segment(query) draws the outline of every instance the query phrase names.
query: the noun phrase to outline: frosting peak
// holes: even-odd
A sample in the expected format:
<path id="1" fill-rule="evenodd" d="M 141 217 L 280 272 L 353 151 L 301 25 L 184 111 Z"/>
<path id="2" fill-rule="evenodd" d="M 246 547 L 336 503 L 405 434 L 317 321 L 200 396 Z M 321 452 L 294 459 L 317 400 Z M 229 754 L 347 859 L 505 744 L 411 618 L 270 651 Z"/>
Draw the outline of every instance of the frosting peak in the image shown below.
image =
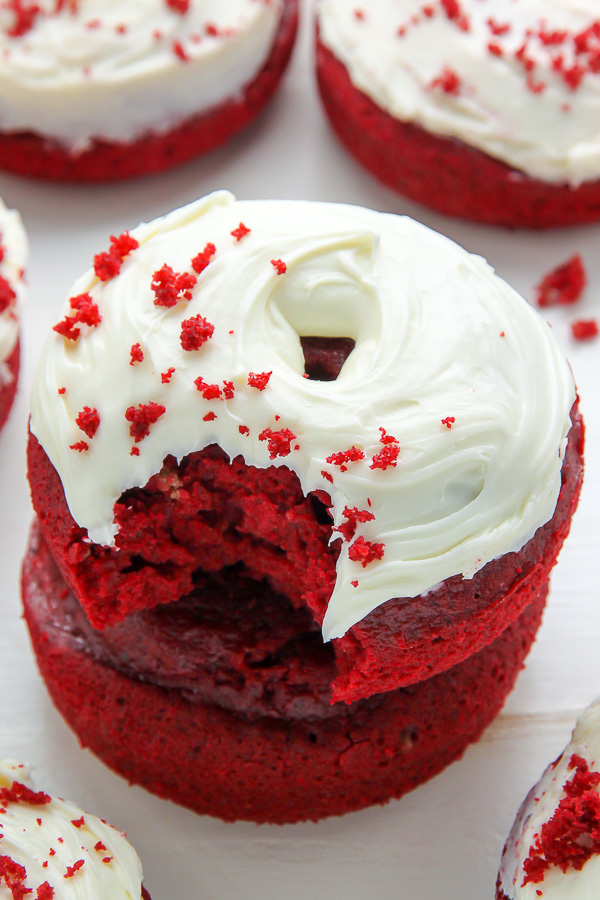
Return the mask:
<path id="1" fill-rule="evenodd" d="M 222 191 L 131 232 L 139 246 L 122 259 L 119 275 L 103 282 L 90 270 L 75 284 L 65 323 L 79 322 L 77 339 L 51 334 L 41 359 L 32 394 L 31 428 L 60 475 L 71 514 L 95 542 L 114 541 L 113 505 L 124 489 L 145 484 L 169 453 L 179 458 L 216 441 L 227 453 L 257 467 L 286 465 L 298 475 L 304 493 L 323 490 L 331 497 L 335 539 L 343 538 L 335 586 L 323 625 L 325 638 L 338 637 L 378 605 L 396 596 L 416 596 L 456 573 L 469 577 L 493 558 L 520 548 L 553 514 L 560 486 L 560 470 L 575 394 L 571 374 L 546 325 L 534 310 L 492 272 L 485 262 L 411 220 L 349 206 L 295 202 L 239 202 Z M 301 336 L 351 337 L 356 344 L 333 383 L 305 378 Z M 81 324 L 81 296 L 96 308 L 94 325 Z M 98 420 L 90 435 L 89 416 L 93 410 Z"/>

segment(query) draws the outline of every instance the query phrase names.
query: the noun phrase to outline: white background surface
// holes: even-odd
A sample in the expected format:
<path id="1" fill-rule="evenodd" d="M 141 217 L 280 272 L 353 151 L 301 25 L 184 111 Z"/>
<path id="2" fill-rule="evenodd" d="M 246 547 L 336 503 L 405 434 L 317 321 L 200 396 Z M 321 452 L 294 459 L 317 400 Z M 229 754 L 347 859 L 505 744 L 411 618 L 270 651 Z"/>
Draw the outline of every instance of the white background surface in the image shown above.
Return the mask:
<path id="1" fill-rule="evenodd" d="M 498 861 L 507 832 L 524 794 L 566 743 L 577 713 L 600 692 L 600 611 L 597 606 L 597 576 L 600 541 L 600 339 L 579 345 L 570 337 L 570 320 L 600 315 L 600 226 L 541 233 L 512 232 L 452 221 L 401 199 L 376 183 L 353 162 L 331 134 L 319 106 L 312 71 L 312 31 L 305 20 L 293 62 L 279 95 L 262 119 L 229 146 L 173 172 L 136 182 L 96 187 L 35 183 L 0 174 L 0 191 L 8 205 L 20 209 L 31 241 L 28 305 L 23 318 L 23 368 L 17 402 L 0 439 L 0 754 L 34 764 L 39 786 L 69 798 L 127 831 L 143 860 L 146 885 L 155 900 L 308 900 L 363 900 L 481 900 L 493 897 Z M 45 334 L 58 319 L 72 282 L 108 244 L 109 237 L 223 186 L 242 199 L 289 198 L 340 201 L 409 214 L 489 259 L 499 272 L 529 299 L 543 273 L 580 251 L 589 271 L 589 287 L 577 307 L 554 309 L 547 314 L 574 370 L 587 423 L 587 471 L 580 506 L 554 576 L 548 609 L 534 649 L 501 716 L 459 762 L 403 800 L 320 823 L 281 827 L 228 824 L 192 814 L 128 785 L 83 749 L 52 707 L 36 670 L 20 611 L 19 570 L 32 515 L 24 465 L 28 397 L 32 374 Z"/>

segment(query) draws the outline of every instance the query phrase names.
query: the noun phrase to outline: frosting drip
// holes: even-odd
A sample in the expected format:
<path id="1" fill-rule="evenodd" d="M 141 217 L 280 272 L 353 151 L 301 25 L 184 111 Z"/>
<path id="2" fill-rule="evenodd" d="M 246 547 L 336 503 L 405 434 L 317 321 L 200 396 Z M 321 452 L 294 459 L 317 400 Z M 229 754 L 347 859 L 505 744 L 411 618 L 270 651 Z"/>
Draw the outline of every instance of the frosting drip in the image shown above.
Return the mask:
<path id="1" fill-rule="evenodd" d="M 400 120 L 415 123 L 436 134 L 455 137 L 528 174 L 552 182 L 567 182 L 573 185 L 600 177 L 600 22 L 597 0 L 459 0 L 385 0 L 361 6 L 353 0 L 322 0 L 319 9 L 320 36 L 326 46 L 344 63 L 354 84 L 382 108 Z"/>
<path id="2" fill-rule="evenodd" d="M 252 466 L 286 465 L 297 474 L 305 494 L 318 489 L 330 494 L 337 537 L 345 541 L 337 563 L 337 579 L 323 625 L 325 639 L 337 637 L 390 597 L 419 595 L 454 574 L 470 577 L 490 560 L 521 547 L 553 514 L 560 486 L 560 471 L 575 393 L 571 373 L 546 324 L 524 300 L 494 274 L 486 262 L 409 219 L 342 205 L 298 202 L 238 202 L 222 191 L 132 231 L 140 245 L 125 258 L 118 276 L 103 283 L 90 271 L 73 286 L 73 295 L 89 292 L 102 318 L 96 327 L 85 326 L 77 341 L 52 333 L 43 352 L 33 386 L 31 427 L 61 477 L 70 511 L 94 542 L 114 542 L 113 504 L 125 489 L 145 484 L 169 453 L 179 458 L 214 442 Z M 301 335 L 351 337 L 356 343 L 334 382 L 305 379 Z M 178 274 L 192 272 L 190 261 L 212 243 L 215 251 L 193 287 L 171 308 L 156 304 L 156 272 L 165 262 Z M 196 349 L 182 347 L 184 331 L 199 316 L 215 329 Z M 97 412 L 99 423 L 91 436 L 76 421 L 84 407 Z M 264 389 L 249 384 L 249 373 L 268 375 Z"/>
<path id="3" fill-rule="evenodd" d="M 93 138 L 128 142 L 148 131 L 165 132 L 182 121 L 236 95 L 259 71 L 270 52 L 283 7 L 282 0 L 171 0 L 86 0 L 58 4 L 53 0 L 39 0 L 40 13 L 32 17 L 22 34 L 9 3 L 0 8 L 0 119 L 3 132 L 28 130 L 57 139 L 73 150 L 83 150 Z"/>
<path id="4" fill-rule="evenodd" d="M 0 365 L 9 357 L 15 346 L 18 338 L 18 315 L 22 302 L 25 288 L 23 275 L 27 254 L 27 240 L 20 216 L 16 211 L 8 209 L 0 199 Z M 0 387 L 2 383 L 2 371 L 0 367 Z"/>
<path id="5" fill-rule="evenodd" d="M 0 811 L 0 859 L 6 857 L 26 871 L 17 874 L 28 896 L 61 900 L 140 900 L 142 873 L 141 865 L 136 853 L 122 834 L 95 816 L 83 812 L 73 803 L 40 793 L 35 802 L 2 800 Z M 0 760 L 0 789 L 10 789 L 16 781 L 34 791 L 29 769 L 9 761 Z M 15 896 L 0 875 L 0 900 L 11 900 Z M 51 894 L 48 889 L 38 890 L 45 883 L 55 892 Z"/>
<path id="6" fill-rule="evenodd" d="M 525 876 L 524 863 L 535 840 L 544 825 L 551 819 L 559 804 L 567 796 L 563 787 L 574 775 L 572 760 L 573 755 L 580 757 L 588 763 L 590 769 L 596 771 L 600 770 L 600 700 L 596 700 L 579 718 L 568 746 L 556 762 L 547 768 L 540 780 L 527 797 L 520 810 L 507 843 L 500 871 L 500 884 L 505 894 L 512 900 L 538 900 L 540 889 L 544 900 L 596 900 L 600 880 L 600 857 L 593 855 L 584 864 L 580 871 L 570 867 L 565 873 L 557 866 L 553 865 L 545 872 L 543 881 L 536 883 L 530 882 L 523 886 Z"/>

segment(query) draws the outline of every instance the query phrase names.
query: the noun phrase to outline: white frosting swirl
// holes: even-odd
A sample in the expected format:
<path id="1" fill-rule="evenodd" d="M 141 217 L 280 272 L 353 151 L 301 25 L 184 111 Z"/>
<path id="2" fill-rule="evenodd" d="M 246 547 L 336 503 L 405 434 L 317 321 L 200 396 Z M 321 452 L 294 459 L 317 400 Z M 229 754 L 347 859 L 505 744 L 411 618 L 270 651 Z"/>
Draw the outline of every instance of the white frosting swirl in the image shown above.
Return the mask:
<path id="1" fill-rule="evenodd" d="M 0 254 L 2 258 L 0 262 L 0 276 L 6 280 L 15 294 L 15 298 L 7 308 L 0 313 L 0 366 L 10 355 L 16 344 L 18 337 L 18 314 L 22 304 L 25 287 L 24 282 L 24 270 L 27 254 L 27 240 L 21 219 L 18 212 L 8 209 L 0 198 Z M 0 385 L 2 382 L 2 371 L 0 367 Z"/>
<path id="2" fill-rule="evenodd" d="M 73 150 L 83 150 L 93 138 L 128 142 L 147 132 L 166 132 L 184 120 L 236 95 L 259 71 L 270 52 L 283 8 L 283 0 L 190 0 L 187 11 L 180 12 L 165 0 L 79 0 L 74 4 L 67 2 L 57 11 L 57 0 L 38 0 L 42 13 L 34 17 L 32 27 L 20 36 L 12 36 L 16 16 L 6 3 L 0 7 L 0 128 L 4 131 L 29 130 L 56 139 Z M 182 49 L 185 59 L 176 53 Z"/>
<path id="3" fill-rule="evenodd" d="M 490 560 L 521 547 L 553 514 L 559 490 L 561 465 L 575 392 L 571 373 L 544 320 L 483 261 L 410 219 L 349 206 L 301 202 L 238 202 L 222 191 L 133 231 L 141 245 L 125 259 L 119 276 L 103 284 L 89 271 L 73 287 L 74 296 L 88 290 L 99 306 L 102 322 L 74 342 L 52 333 L 42 354 L 32 393 L 31 427 L 60 475 L 71 514 L 94 541 L 109 544 L 114 539 L 113 504 L 125 489 L 146 483 L 168 453 L 180 458 L 213 442 L 253 466 L 285 465 L 297 473 L 304 493 L 320 489 L 330 493 L 336 527 L 344 522 L 344 507 L 369 511 L 375 519 L 357 525 L 357 537 L 385 545 L 383 558 L 363 566 L 350 558 L 347 543 L 339 556 L 336 582 L 324 622 L 325 638 L 337 637 L 390 597 L 418 595 L 452 575 L 470 577 Z M 305 379 L 301 335 L 346 336 L 357 342 L 334 383 Z M 170 309 L 155 305 L 150 281 L 165 262 L 177 272 L 191 271 L 190 260 L 210 242 L 217 246 L 215 258 L 199 276 L 191 298 Z M 126 408 L 153 401 L 167 408 L 133 455 Z M 199 314 L 214 325 L 214 336 L 192 353 L 181 348 L 181 322 Z M 373 458 L 383 450 L 380 428 L 400 443 L 396 466 L 371 469 Z M 263 430 L 291 430 L 290 454 L 270 459 Z M 209 384 L 234 383 L 234 399 L 206 401 L 193 383 L 200 376 Z M 84 406 L 97 410 L 101 423 L 89 441 L 74 421 Z M 342 467 L 326 459 L 354 446 L 366 457 Z M 248 373 L 273 372 L 263 391 L 248 386 Z M 139 342 L 144 361 L 130 366 L 130 348 Z M 251 231 L 239 241 L 231 234 L 241 220 Z M 68 449 L 83 438 L 90 446 L 85 452 Z M 167 384 L 160 378 L 171 366 L 176 370 Z M 278 274 L 273 261 L 287 264 L 286 274 Z"/>
<path id="4" fill-rule="evenodd" d="M 96 817 L 84 812 L 73 803 L 52 797 L 49 802 L 39 804 L 22 801 L 0 803 L 0 857 L 7 856 L 27 872 L 22 884 L 33 892 L 27 895 L 35 899 L 38 886 L 48 883 L 54 890 L 53 900 L 141 900 L 142 869 L 138 856 L 122 834 Z M 15 781 L 35 791 L 28 768 L 9 761 L 0 760 L 0 788 L 11 788 Z M 0 900 L 12 900 L 12 893 L 0 876 Z M 74 865 L 76 869 L 71 877 L 64 877 Z M 76 865 L 82 859 L 83 865 Z"/>
<path id="5" fill-rule="evenodd" d="M 355 86 L 368 95 L 375 103 L 400 120 L 417 123 L 433 133 L 459 139 L 528 174 L 552 182 L 567 182 L 573 185 L 600 177 L 600 71 L 597 66 L 600 37 L 591 34 L 587 43 L 578 37 L 598 19 L 598 0 L 460 0 L 458 6 L 466 20 L 451 18 L 440 0 L 380 0 L 376 3 L 361 3 L 356 0 L 322 0 L 319 9 L 320 34 L 325 45 L 344 63 Z M 453 93 L 433 84 L 447 68 L 459 78 L 460 87 Z M 562 72 L 553 61 L 562 56 Z M 422 11 L 427 7 L 434 11 L 430 17 Z M 561 41 L 556 36 L 560 31 L 566 34 Z M 585 71 L 578 84 L 580 67 Z"/>
<path id="6" fill-rule="evenodd" d="M 600 881 L 600 856 L 594 855 L 587 860 L 580 871 L 570 867 L 564 874 L 558 866 L 552 866 L 545 871 L 543 881 L 522 886 L 525 875 L 523 865 L 543 825 L 549 821 L 554 814 L 561 800 L 566 796 L 563 785 L 574 776 L 574 768 L 570 763 L 573 753 L 587 761 L 591 771 L 600 771 L 600 698 L 585 710 L 577 722 L 570 742 L 556 763 L 548 767 L 521 807 L 507 843 L 500 871 L 500 884 L 506 896 L 514 900 L 539 900 L 540 889 L 544 900 L 597 900 Z"/>

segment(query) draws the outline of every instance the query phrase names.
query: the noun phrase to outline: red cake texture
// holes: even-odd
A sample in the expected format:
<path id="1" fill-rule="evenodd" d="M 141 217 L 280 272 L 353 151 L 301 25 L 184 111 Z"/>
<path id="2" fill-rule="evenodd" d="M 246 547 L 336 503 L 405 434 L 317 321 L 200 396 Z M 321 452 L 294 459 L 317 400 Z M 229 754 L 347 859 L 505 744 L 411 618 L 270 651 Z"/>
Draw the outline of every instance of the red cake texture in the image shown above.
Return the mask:
<path id="1" fill-rule="evenodd" d="M 443 213 L 475 221 L 512 227 L 546 228 L 592 222 L 600 218 L 600 180 L 587 181 L 576 187 L 563 183 L 551 183 L 528 175 L 456 139 L 438 136 L 413 123 L 401 121 L 390 115 L 354 86 L 345 66 L 317 37 L 317 74 L 321 98 L 334 130 L 350 152 L 379 180 L 412 199 Z"/>
<path id="2" fill-rule="evenodd" d="M 542 278 L 536 289 L 536 302 L 541 307 L 557 305 L 568 305 L 577 302 L 581 296 L 587 284 L 587 275 L 582 258 L 579 254 L 575 254 L 569 260 L 555 268 Z"/>
<path id="3" fill-rule="evenodd" d="M 298 23 L 298 0 L 284 0 L 284 11 L 270 55 L 255 78 L 234 96 L 220 104 L 181 123 L 167 132 L 146 133 L 133 142 L 119 143 L 96 138 L 86 150 L 74 153 L 59 143 L 32 132 L 0 133 L 0 168 L 19 174 L 43 179 L 92 182 L 123 179 L 160 171 L 207 152 L 222 144 L 250 123 L 260 112 L 275 92 L 293 49 Z"/>
<path id="4" fill-rule="evenodd" d="M 311 631 L 295 643 L 285 638 L 305 627 L 289 606 L 283 645 L 275 649 L 273 631 L 267 621 L 257 628 L 253 644 L 238 640 L 237 650 L 230 650 L 228 633 L 210 600 L 216 588 L 209 576 L 199 575 L 196 593 L 178 613 L 179 604 L 139 614 L 131 627 L 137 636 L 136 664 L 145 670 L 135 677 L 129 654 L 120 643 L 117 624 L 94 636 L 82 610 L 62 579 L 36 525 L 24 565 L 23 590 L 25 613 L 38 663 L 55 704 L 85 745 L 126 778 L 196 811 L 229 820 L 244 819 L 282 823 L 339 814 L 402 795 L 441 770 L 464 751 L 501 708 L 538 628 L 547 590 L 546 582 L 522 614 L 489 646 L 444 673 L 411 686 L 350 704 L 330 704 L 328 679 L 332 664 L 331 651 L 317 640 L 307 649 Z M 234 578 L 228 587 L 228 616 L 244 618 L 245 596 L 238 597 Z M 206 669 L 205 646 L 220 645 L 214 670 Z M 225 667 L 225 657 L 235 661 L 236 653 L 245 658 L 245 667 L 237 664 L 237 681 Z M 255 622 L 261 623 L 260 593 L 252 611 Z"/>
<path id="5" fill-rule="evenodd" d="M 92 544 L 70 516 L 59 477 L 36 439 L 30 435 L 28 455 L 30 485 L 38 521 L 57 565 L 96 628 L 111 625 L 139 610 L 175 601 L 191 592 L 198 570 L 210 573 L 239 564 L 255 581 L 266 580 L 271 588 L 285 596 L 296 609 L 308 608 L 317 623 L 321 624 L 335 579 L 335 563 L 340 542 L 328 544 L 332 526 L 323 498 L 304 497 L 297 476 L 285 467 L 259 469 L 246 465 L 240 457 L 232 461 L 215 445 L 186 457 L 179 465 L 170 456 L 145 487 L 128 490 L 114 507 L 119 529 L 115 549 Z M 392 599 L 376 609 L 334 643 L 337 671 L 332 699 L 350 702 L 425 679 L 462 661 L 491 642 L 520 615 L 545 584 L 570 525 L 582 480 L 583 424 L 575 409 L 562 473 L 562 486 L 554 515 L 518 553 L 509 553 L 487 564 L 470 580 L 456 575 L 423 597 Z"/>
<path id="6" fill-rule="evenodd" d="M 20 346 L 18 342 L 5 363 L 10 374 L 10 379 L 5 383 L 0 382 L 0 429 L 4 425 L 7 419 L 16 394 L 17 383 L 20 365 Z"/>

